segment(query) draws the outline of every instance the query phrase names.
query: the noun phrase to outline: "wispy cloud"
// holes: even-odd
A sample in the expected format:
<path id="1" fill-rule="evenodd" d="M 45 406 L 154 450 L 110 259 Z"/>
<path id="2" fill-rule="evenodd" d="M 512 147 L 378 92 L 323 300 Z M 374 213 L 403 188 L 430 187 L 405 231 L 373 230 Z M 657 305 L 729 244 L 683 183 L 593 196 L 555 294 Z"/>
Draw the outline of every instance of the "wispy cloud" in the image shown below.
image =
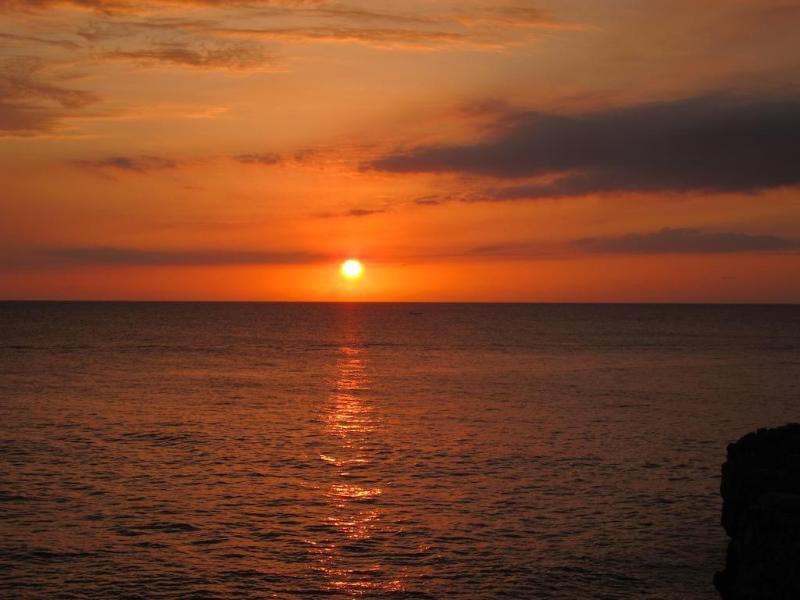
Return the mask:
<path id="1" fill-rule="evenodd" d="M 64 117 L 99 100 L 93 92 L 68 88 L 45 80 L 42 75 L 47 66 L 46 62 L 35 59 L 20 58 L 8 60 L 0 66 L 0 135 L 34 135 L 50 132 L 58 128 L 62 124 Z"/>
<path id="2" fill-rule="evenodd" d="M 520 242 L 518 243 L 501 243 L 484 245 L 471 248 L 464 252 L 463 256 L 486 259 L 507 260 L 529 260 L 539 258 L 564 257 L 567 253 L 563 245 L 559 244 L 543 242 Z"/>
<path id="3" fill-rule="evenodd" d="M 357 207 L 337 212 L 330 212 L 320 213 L 314 216 L 325 219 L 336 218 L 358 218 L 369 217 L 375 215 L 384 214 L 390 212 L 390 207 L 368 207 Z"/>
<path id="4" fill-rule="evenodd" d="M 115 50 L 103 52 L 100 56 L 104 58 L 135 61 L 141 64 L 149 65 L 162 63 L 208 69 L 246 70 L 251 69 L 263 69 L 274 63 L 274 57 L 266 52 L 260 44 L 239 43 L 210 46 L 203 44 L 193 45 L 189 43 L 174 42 L 156 44 L 152 47 L 128 50 Z"/>
<path id="5" fill-rule="evenodd" d="M 800 244 L 796 241 L 772 235 L 752 234 L 737 232 L 718 232 L 687 228 L 666 228 L 652 233 L 634 233 L 617 236 L 581 238 L 572 242 L 572 246 L 587 253 L 638 254 L 678 254 L 723 253 L 773 251 L 784 251 L 799 248 Z"/>
<path id="6" fill-rule="evenodd" d="M 778 252 L 792 252 L 800 250 L 800 241 L 768 234 L 754 234 L 730 231 L 714 231 L 695 228 L 665 228 L 657 231 L 582 238 L 562 242 L 540 241 L 518 242 L 503 242 L 470 248 L 464 254 L 470 257 L 503 260 L 526 260 L 550 258 L 576 258 L 587 255 L 636 255 L 681 254 L 691 255 Z"/>
<path id="7" fill-rule="evenodd" d="M 246 164 L 269 166 L 281 163 L 283 158 L 277 153 L 249 153 L 247 154 L 241 154 L 230 157 L 235 161 Z"/>
<path id="8" fill-rule="evenodd" d="M 346 216 L 357 217 L 365 217 L 388 212 L 388 208 L 354 208 L 349 210 L 345 214 Z"/>
<path id="9" fill-rule="evenodd" d="M 735 98 L 723 95 L 713 95 L 571 115 L 531 112 L 499 127 L 499 132 L 489 139 L 465 144 L 426 146 L 393 152 L 369 163 L 367 168 L 396 173 L 458 173 L 482 175 L 499 179 L 517 179 L 550 176 L 550 182 L 518 185 L 488 194 L 486 200 L 580 196 L 592 193 L 650 191 L 750 192 L 800 183 L 800 171 L 796 163 L 800 125 L 800 101 L 793 99 Z"/>
<path id="10" fill-rule="evenodd" d="M 488 40 L 480 40 L 463 33 L 446 31 L 388 28 L 366 28 L 338 26 L 321 27 L 241 28 L 233 28 L 219 29 L 214 32 L 220 35 L 256 38 L 256 39 L 296 43 L 334 43 L 359 44 L 380 47 L 400 47 L 424 49 L 441 46 L 462 46 L 499 47 L 498 43 Z"/>
<path id="11" fill-rule="evenodd" d="M 23 35 L 5 32 L 0 32 L 0 44 L 4 41 L 19 43 L 24 43 L 29 42 L 70 50 L 75 50 L 81 48 L 80 44 L 69 40 L 59 39 L 52 39 L 30 35 Z"/>
<path id="12" fill-rule="evenodd" d="M 453 18 L 467 25 L 488 25 L 518 28 L 573 29 L 585 29 L 584 25 L 564 22 L 554 18 L 545 10 L 531 6 L 498 4 L 494 3 L 476 7 L 472 11 L 463 9 L 455 14 Z"/>
<path id="13" fill-rule="evenodd" d="M 128 156 L 122 155 L 116 155 L 93 160 L 83 160 L 75 161 L 75 164 L 82 167 L 104 169 L 113 169 L 140 173 L 157 170 L 172 169 L 179 166 L 179 162 L 173 159 L 155 156 L 145 155 Z"/>
<path id="14" fill-rule="evenodd" d="M 63 6 L 89 10 L 107 14 L 124 13 L 137 13 L 174 7 L 221 8 L 227 7 L 258 6 L 312 6 L 324 3 L 326 0 L 0 0 L 0 9 L 28 11 Z"/>
<path id="15" fill-rule="evenodd" d="M 117 247 L 65 247 L 44 249 L 34 253 L 34 259 L 47 264 L 118 266 L 202 266 L 303 264 L 319 262 L 326 259 L 324 255 L 302 251 L 292 252 L 220 250 L 211 249 L 191 250 L 159 250 Z"/>
<path id="16" fill-rule="evenodd" d="M 433 195 L 427 195 L 425 196 L 417 197 L 412 200 L 413 203 L 419 206 L 437 206 L 447 202 L 449 198 Z"/>
<path id="17" fill-rule="evenodd" d="M 413 11 L 381 10 L 329 0 L 251 0 L 233 1 L 211 0 L 35 0 L 31 2 L 0 0 L 0 10 L 50 10 L 66 7 L 90 10 L 90 20 L 81 27 L 80 33 L 86 40 L 96 44 L 127 38 L 140 38 L 138 48 L 96 48 L 97 56 L 163 62 L 186 66 L 243 69 L 241 60 L 230 59 L 231 54 L 242 56 L 244 47 L 228 48 L 221 41 L 231 37 L 290 44 L 334 43 L 363 45 L 380 48 L 431 49 L 458 47 L 497 49 L 530 37 L 522 30 L 564 28 L 569 27 L 543 11 L 526 5 L 474 4 L 454 11 L 437 3 Z M 251 46 L 243 63 L 248 67 L 270 63 L 266 58 L 257 61 Z M 148 40 L 142 39 L 148 32 L 157 37 Z"/>

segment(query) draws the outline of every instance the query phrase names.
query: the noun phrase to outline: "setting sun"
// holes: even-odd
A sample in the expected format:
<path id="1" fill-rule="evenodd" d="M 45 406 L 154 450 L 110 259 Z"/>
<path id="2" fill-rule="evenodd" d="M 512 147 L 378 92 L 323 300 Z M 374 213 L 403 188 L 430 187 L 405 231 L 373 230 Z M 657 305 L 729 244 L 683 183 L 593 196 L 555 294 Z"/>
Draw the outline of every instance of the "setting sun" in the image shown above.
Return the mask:
<path id="1" fill-rule="evenodd" d="M 343 276 L 348 279 L 353 280 L 360 278 L 363 272 L 363 265 L 359 260 L 349 259 L 342 263 L 340 270 Z"/>

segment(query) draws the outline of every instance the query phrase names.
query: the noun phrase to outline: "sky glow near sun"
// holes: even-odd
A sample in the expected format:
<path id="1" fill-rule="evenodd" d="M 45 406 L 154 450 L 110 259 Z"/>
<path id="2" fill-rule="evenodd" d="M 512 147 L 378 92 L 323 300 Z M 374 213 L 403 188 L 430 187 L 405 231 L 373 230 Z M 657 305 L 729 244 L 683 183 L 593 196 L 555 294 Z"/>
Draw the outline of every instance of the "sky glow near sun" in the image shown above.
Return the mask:
<path id="1" fill-rule="evenodd" d="M 365 0 L 213 2 L 208 0 L 49 0 L 0 4 L 0 299 L 102 299 L 556 301 L 800 302 L 800 173 L 795 158 L 800 116 L 800 8 L 785 0 L 655 0 L 645 3 L 538 0 Z M 369 275 L 352 287 L 336 268 L 342 254 L 369 258 Z"/>

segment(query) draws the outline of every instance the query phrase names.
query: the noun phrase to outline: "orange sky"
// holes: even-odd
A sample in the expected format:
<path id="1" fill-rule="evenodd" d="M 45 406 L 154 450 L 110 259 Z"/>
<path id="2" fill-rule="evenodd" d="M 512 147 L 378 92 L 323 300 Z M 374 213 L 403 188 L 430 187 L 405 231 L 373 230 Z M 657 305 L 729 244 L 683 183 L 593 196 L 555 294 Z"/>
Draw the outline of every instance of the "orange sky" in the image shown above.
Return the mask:
<path id="1" fill-rule="evenodd" d="M 800 2 L 781 0 L 388 1 L 260 0 L 241 2 L 206 0 L 0 0 L 0 299 L 97 299 L 800 302 L 800 82 Z M 337 265 L 350 256 L 362 258 L 368 270 L 358 282 L 343 281 Z"/>

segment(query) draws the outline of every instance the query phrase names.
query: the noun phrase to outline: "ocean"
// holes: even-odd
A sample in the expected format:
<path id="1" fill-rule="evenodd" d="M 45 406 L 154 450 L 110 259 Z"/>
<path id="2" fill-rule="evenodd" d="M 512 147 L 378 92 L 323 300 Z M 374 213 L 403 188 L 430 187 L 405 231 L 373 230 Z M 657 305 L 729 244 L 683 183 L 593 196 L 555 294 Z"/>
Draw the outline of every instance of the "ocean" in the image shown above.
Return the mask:
<path id="1" fill-rule="evenodd" d="M 800 306 L 636 305 L 149 303 L 21 303 L 0 303 L 0 598 L 403 598 L 714 599 L 712 574 L 723 566 L 726 539 L 720 520 L 719 475 L 727 444 L 756 428 L 800 420 Z"/>

